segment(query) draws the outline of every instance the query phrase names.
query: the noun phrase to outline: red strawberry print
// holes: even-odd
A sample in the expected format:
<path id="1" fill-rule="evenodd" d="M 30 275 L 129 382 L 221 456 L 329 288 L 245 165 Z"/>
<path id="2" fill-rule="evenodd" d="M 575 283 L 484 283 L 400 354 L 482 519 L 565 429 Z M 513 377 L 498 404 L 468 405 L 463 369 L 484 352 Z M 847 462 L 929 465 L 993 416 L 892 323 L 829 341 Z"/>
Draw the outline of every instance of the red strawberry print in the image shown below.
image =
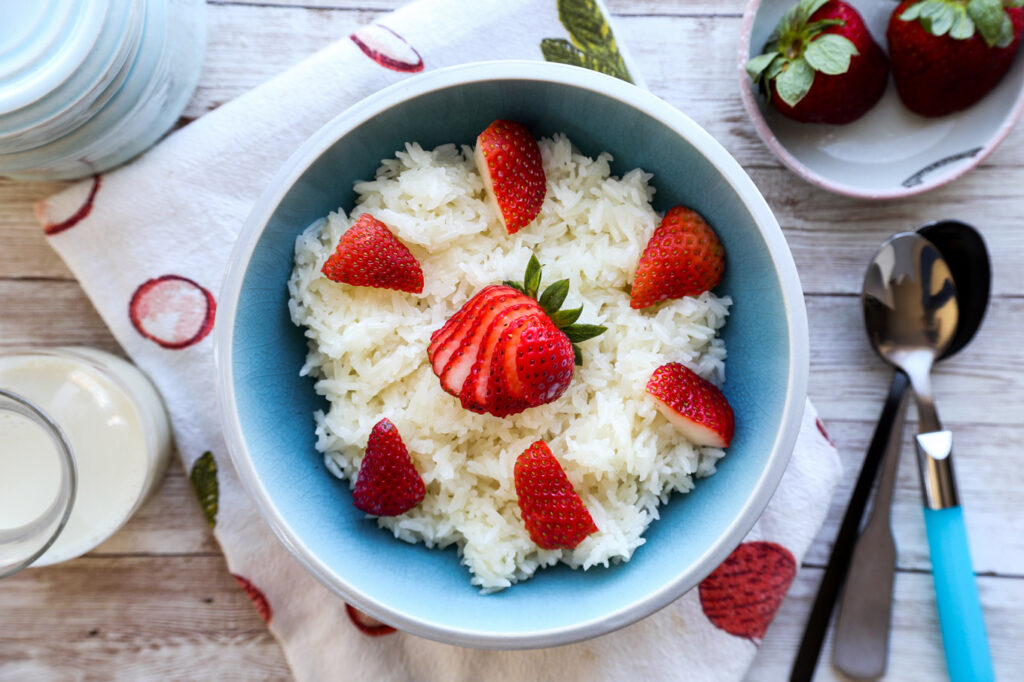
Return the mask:
<path id="1" fill-rule="evenodd" d="M 546 443 L 539 439 L 518 457 L 514 466 L 515 487 L 524 524 L 532 540 L 542 549 L 573 549 L 590 534 L 598 530 L 589 512 L 569 481 L 564 471 Z"/>
<path id="2" fill-rule="evenodd" d="M 819 431 L 829 444 L 835 447 L 834 443 L 827 432 L 823 423 L 819 417 L 815 419 L 816 426 Z"/>
<path id="3" fill-rule="evenodd" d="M 582 364 L 582 354 L 576 344 L 601 334 L 606 328 L 597 325 L 575 324 L 583 309 L 560 310 L 569 290 L 569 280 L 554 282 L 538 296 L 541 266 L 535 257 L 531 257 L 523 283 L 510 282 L 486 287 L 475 295 L 440 328 L 433 333 L 427 349 L 428 358 L 445 391 L 459 398 L 462 406 L 470 411 L 504 417 L 558 399 L 570 385 L 575 364 Z"/>
<path id="4" fill-rule="evenodd" d="M 324 264 L 321 271 L 329 280 L 350 285 L 392 289 L 412 293 L 421 293 L 423 288 L 423 274 L 420 264 L 406 246 L 396 238 L 386 225 L 372 216 L 364 212 L 341 237 L 335 251 Z"/>
<path id="5" fill-rule="evenodd" d="M 393 516 L 401 514 L 418 505 L 425 495 L 425 486 L 413 463 L 397 429 L 389 419 L 383 418 L 372 428 L 353 492 L 353 501 L 357 509 L 376 516 Z"/>
<path id="6" fill-rule="evenodd" d="M 656 369 L 647 384 L 646 391 L 653 400 L 661 413 L 692 443 L 720 448 L 728 447 L 734 434 L 734 413 L 726 398 L 717 387 L 680 363 L 668 363 Z"/>
<path id="7" fill-rule="evenodd" d="M 206 289 L 192 280 L 182 276 L 170 274 L 148 280 L 137 288 L 129 304 L 129 316 L 133 325 L 141 335 L 167 349 L 178 350 L 194 345 L 207 336 L 213 327 L 216 305 L 213 295 Z"/>
<path id="8" fill-rule="evenodd" d="M 253 603 L 262 619 L 268 626 L 271 622 L 272 618 L 272 609 L 264 594 L 257 588 L 246 578 L 236 574 L 232 575 Z"/>
<path id="9" fill-rule="evenodd" d="M 640 258 L 631 290 L 630 306 L 635 309 L 642 309 L 663 301 L 688 296 L 696 296 L 717 286 L 722 279 L 725 265 L 725 252 L 716 234 L 698 213 L 686 207 L 676 206 L 667 213 L 651 237 Z"/>
<path id="10" fill-rule="evenodd" d="M 760 55 L 750 60 L 745 67 L 771 105 L 784 115 L 798 121 L 812 123 L 843 124 L 852 122 L 870 110 L 883 95 L 888 79 L 888 64 L 884 53 L 871 35 L 863 19 L 854 7 L 841 0 L 801 0 L 785 13 Z"/>
<path id="11" fill-rule="evenodd" d="M 482 177 L 488 196 L 496 203 L 499 217 L 509 234 L 513 234 L 534 220 L 540 211 L 546 192 L 546 176 L 543 169 L 541 153 L 537 142 L 524 125 L 513 121 L 495 120 L 478 136 L 475 152 L 476 166 Z"/>
<path id="12" fill-rule="evenodd" d="M 775 543 L 758 541 L 743 543 L 699 585 L 699 596 L 704 613 L 715 626 L 735 636 L 755 640 L 762 640 L 796 573 L 796 560 L 787 549 Z"/>
<path id="13" fill-rule="evenodd" d="M 391 29 L 379 24 L 370 24 L 351 35 L 350 39 L 371 59 L 383 67 L 396 71 L 410 73 L 418 72 L 424 70 L 424 62 L 419 53 L 400 36 Z"/>
<path id="14" fill-rule="evenodd" d="M 37 216 L 44 225 L 44 233 L 48 236 L 52 236 L 73 227 L 88 216 L 91 212 L 93 208 L 96 195 L 101 184 L 101 175 L 94 175 L 92 185 L 84 202 L 70 217 L 58 222 L 48 222 L 44 220 L 42 213 L 42 205 L 37 210 Z"/>
<path id="15" fill-rule="evenodd" d="M 353 624 L 364 634 L 375 637 L 395 633 L 396 629 L 379 621 L 365 613 L 346 603 L 345 606 L 347 614 Z"/>

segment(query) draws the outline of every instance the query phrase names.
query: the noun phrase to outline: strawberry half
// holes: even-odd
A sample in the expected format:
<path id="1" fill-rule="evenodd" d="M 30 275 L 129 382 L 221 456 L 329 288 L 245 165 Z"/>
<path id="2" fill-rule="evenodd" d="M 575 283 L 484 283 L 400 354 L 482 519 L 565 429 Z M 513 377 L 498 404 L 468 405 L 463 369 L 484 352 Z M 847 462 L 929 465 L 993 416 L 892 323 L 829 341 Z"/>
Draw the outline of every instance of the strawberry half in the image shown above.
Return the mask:
<path id="1" fill-rule="evenodd" d="M 427 349 L 428 358 L 445 391 L 460 398 L 462 406 L 472 411 L 504 417 L 557 399 L 571 383 L 575 364 L 582 363 L 582 355 L 576 344 L 605 332 L 602 326 L 575 323 L 583 309 L 560 310 L 569 290 L 568 280 L 561 280 L 550 285 L 538 296 L 542 268 L 535 257 L 531 257 L 523 284 L 511 282 L 486 287 L 469 300 L 441 328 L 433 333 Z"/>
<path id="2" fill-rule="evenodd" d="M 365 212 L 356 221 L 341 237 L 335 251 L 324 264 L 322 271 L 329 280 L 350 285 L 392 289 L 413 293 L 422 293 L 424 280 L 421 266 L 406 246 L 395 237 L 385 224 Z"/>
<path id="3" fill-rule="evenodd" d="M 425 486 L 413 463 L 397 429 L 389 419 L 383 418 L 371 430 L 353 493 L 353 502 L 357 509 L 376 516 L 393 516 L 401 514 L 416 506 L 425 497 Z"/>
<path id="4" fill-rule="evenodd" d="M 952 0 L 904 0 L 896 8 L 891 16 L 887 32 L 895 85 L 901 100 L 907 108 L 923 116 L 937 117 L 968 108 L 981 99 L 1000 82 L 1012 66 L 1024 32 L 1024 12 L 1019 1 L 975 0 L 969 3 Z"/>
<path id="5" fill-rule="evenodd" d="M 888 66 L 885 55 L 868 30 L 860 14 L 843 0 L 802 0 L 786 12 L 759 55 L 747 63 L 746 70 L 772 105 L 785 116 L 802 122 L 840 124 L 852 122 L 868 111 L 883 95 L 888 79 Z"/>
<path id="6" fill-rule="evenodd" d="M 539 146 L 525 126 L 513 121 L 497 120 L 492 123 L 478 136 L 475 151 L 476 166 L 483 179 L 486 191 L 497 207 L 500 218 L 508 233 L 513 234 L 534 220 L 540 211 L 546 192 L 546 180 Z"/>
<path id="7" fill-rule="evenodd" d="M 635 309 L 642 309 L 665 300 L 698 295 L 717 286 L 722 279 L 725 265 L 724 250 L 716 234 L 700 215 L 687 207 L 677 206 L 669 211 L 653 234 L 640 258 L 631 291 L 630 306 Z"/>
<path id="8" fill-rule="evenodd" d="M 655 370 L 647 384 L 646 391 L 655 402 L 660 412 L 693 444 L 723 448 L 728 447 L 734 434 L 734 414 L 724 395 L 715 385 L 699 376 L 682 364 L 673 362 L 660 366 Z"/>
<path id="9" fill-rule="evenodd" d="M 589 512 L 569 481 L 564 471 L 545 442 L 539 439 L 517 458 L 514 468 L 514 479 L 518 501 L 524 524 L 533 542 L 543 549 L 573 549 L 589 535 L 598 530 Z"/>

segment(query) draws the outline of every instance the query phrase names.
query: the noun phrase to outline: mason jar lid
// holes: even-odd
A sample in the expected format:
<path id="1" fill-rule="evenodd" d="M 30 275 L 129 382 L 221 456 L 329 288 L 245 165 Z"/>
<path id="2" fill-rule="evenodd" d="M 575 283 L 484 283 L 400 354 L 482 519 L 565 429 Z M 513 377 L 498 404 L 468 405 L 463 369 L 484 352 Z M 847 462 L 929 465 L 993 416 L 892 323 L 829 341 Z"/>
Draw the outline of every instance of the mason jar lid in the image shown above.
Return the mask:
<path id="1" fill-rule="evenodd" d="M 0 73 L 0 115 L 14 111 L 38 101 L 66 81 L 85 60 L 96 43 L 108 12 L 109 0 L 46 0 L 39 2 L 20 0 L 0 0 Z"/>

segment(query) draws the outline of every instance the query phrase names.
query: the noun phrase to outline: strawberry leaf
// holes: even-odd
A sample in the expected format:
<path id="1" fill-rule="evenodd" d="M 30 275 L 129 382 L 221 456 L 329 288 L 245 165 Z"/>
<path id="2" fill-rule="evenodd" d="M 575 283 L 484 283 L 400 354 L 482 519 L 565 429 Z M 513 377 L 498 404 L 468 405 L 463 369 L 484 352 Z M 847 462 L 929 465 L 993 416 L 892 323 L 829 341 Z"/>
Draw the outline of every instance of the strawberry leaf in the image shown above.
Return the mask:
<path id="1" fill-rule="evenodd" d="M 572 325 L 580 316 L 582 312 L 582 306 L 574 309 L 560 310 L 550 315 L 551 320 L 557 327 L 562 328 Z"/>
<path id="2" fill-rule="evenodd" d="M 541 277 L 541 266 L 535 255 L 531 255 L 530 259 L 527 265 L 524 278 L 524 293 L 532 298 L 536 299 L 539 288 Z"/>
<path id="3" fill-rule="evenodd" d="M 574 364 L 578 366 L 582 366 L 583 362 L 582 361 L 582 355 L 581 351 L 577 345 L 573 344 L 572 346 L 574 354 Z"/>
<path id="4" fill-rule="evenodd" d="M 811 42 L 807 47 L 804 54 L 804 59 L 814 70 L 830 75 L 844 74 L 849 68 L 851 58 L 859 54 L 854 44 L 847 38 L 834 34 L 825 34 Z"/>
<path id="5" fill-rule="evenodd" d="M 542 294 L 538 302 L 545 312 L 550 316 L 557 312 L 562 305 L 569 291 L 569 279 L 564 279 L 555 282 L 547 287 Z"/>
<path id="6" fill-rule="evenodd" d="M 790 62 L 788 68 L 782 71 L 775 80 L 776 89 L 781 99 L 789 106 L 795 106 L 805 96 L 812 86 L 814 78 L 814 71 L 802 57 Z"/>
<path id="7" fill-rule="evenodd" d="M 985 41 L 990 47 L 999 44 L 1003 31 L 1003 19 L 1009 24 L 1009 19 L 1004 10 L 1000 0 L 970 0 L 967 6 L 967 13 L 974 22 Z M 1012 39 L 1012 24 L 1011 26 L 1011 41 Z"/>
<path id="8" fill-rule="evenodd" d="M 601 325 L 579 324 L 573 324 L 562 328 L 563 331 L 572 343 L 579 343 L 595 337 L 605 332 L 607 328 Z"/>
<path id="9" fill-rule="evenodd" d="M 974 35 L 975 29 L 975 25 L 973 21 L 967 14 L 965 8 L 961 7 L 957 11 L 957 16 L 949 32 L 950 37 L 957 40 L 964 40 L 969 38 Z"/>
<path id="10" fill-rule="evenodd" d="M 783 58 L 776 52 L 767 52 L 749 60 L 746 65 L 746 71 L 752 79 L 758 79 L 765 70 L 777 59 Z"/>
<path id="11" fill-rule="evenodd" d="M 525 291 L 522 284 L 508 280 L 503 281 L 503 285 L 507 286 L 514 289 L 519 292 L 525 294 Z"/>
<path id="12" fill-rule="evenodd" d="M 922 8 L 927 2 L 923 1 L 910 6 L 899 16 L 900 20 L 905 21 L 912 21 L 919 18 Z"/>
<path id="13" fill-rule="evenodd" d="M 801 0 L 798 6 L 795 15 L 796 20 L 803 24 L 807 22 L 814 13 L 830 0 Z"/>

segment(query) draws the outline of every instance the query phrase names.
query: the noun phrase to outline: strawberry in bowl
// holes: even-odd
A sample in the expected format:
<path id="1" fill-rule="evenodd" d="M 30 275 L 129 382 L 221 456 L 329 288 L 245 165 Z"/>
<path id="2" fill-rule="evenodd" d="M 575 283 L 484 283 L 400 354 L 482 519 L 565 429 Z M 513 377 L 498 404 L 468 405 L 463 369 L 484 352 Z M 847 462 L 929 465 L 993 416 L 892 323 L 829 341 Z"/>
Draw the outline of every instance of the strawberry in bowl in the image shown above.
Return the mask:
<path id="1" fill-rule="evenodd" d="M 883 95 L 888 79 L 888 64 L 885 55 L 870 33 L 861 15 L 849 4 L 840 0 L 802 0 L 787 11 L 759 55 L 747 61 L 746 70 L 767 100 L 782 114 L 797 121 L 813 123 L 846 124 L 858 119 L 874 106 Z"/>
<path id="2" fill-rule="evenodd" d="M 901 100 L 908 109 L 927 117 L 939 117 L 971 107 L 998 85 L 1010 69 L 1019 49 L 1024 28 L 1024 9 L 1018 0 L 975 0 L 969 3 L 956 0 L 903 0 L 892 13 L 886 34 L 892 61 L 893 79 Z"/>

